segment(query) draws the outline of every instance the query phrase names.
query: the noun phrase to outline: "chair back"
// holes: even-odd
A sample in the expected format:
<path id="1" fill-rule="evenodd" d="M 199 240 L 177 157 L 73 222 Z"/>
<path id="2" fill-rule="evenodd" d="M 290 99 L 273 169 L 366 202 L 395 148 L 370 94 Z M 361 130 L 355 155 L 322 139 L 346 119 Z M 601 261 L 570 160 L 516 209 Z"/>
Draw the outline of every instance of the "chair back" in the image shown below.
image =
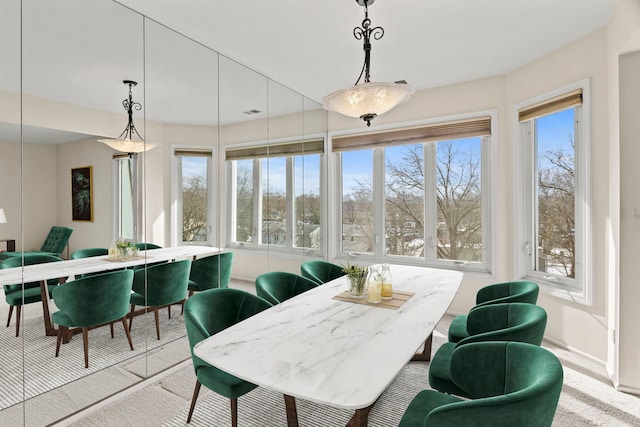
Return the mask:
<path id="1" fill-rule="evenodd" d="M 18 267 L 44 263 L 61 261 L 62 259 L 58 256 L 43 254 L 32 254 L 23 258 L 18 256 L 8 258 L 0 262 L 0 269 Z M 23 284 L 15 284 L 13 285 L 4 285 L 5 294 L 23 289 Z M 32 288 L 41 286 L 38 282 L 24 283 L 24 289 Z"/>
<path id="2" fill-rule="evenodd" d="M 135 243 L 135 245 L 139 250 L 158 249 L 162 248 L 163 247 L 152 243 L 140 242 L 142 243 Z"/>
<path id="3" fill-rule="evenodd" d="M 322 260 L 310 260 L 302 263 L 300 268 L 301 270 L 301 275 L 306 278 L 313 280 L 319 284 L 323 284 L 335 279 L 343 276 L 346 274 L 343 270 L 341 266 Z"/>
<path id="4" fill-rule="evenodd" d="M 83 258 L 99 256 L 108 255 L 108 248 L 82 248 L 84 249 L 79 249 L 71 253 L 70 259 L 79 259 Z"/>
<path id="5" fill-rule="evenodd" d="M 216 288 L 227 288 L 230 280 L 233 258 L 233 252 L 225 252 L 205 257 L 192 261 L 191 269 L 189 279 L 197 284 L 200 290 L 204 290 Z"/>
<path id="6" fill-rule="evenodd" d="M 150 306 L 162 306 L 176 303 L 185 298 L 187 292 L 188 280 L 192 261 L 189 259 L 172 262 L 158 264 L 135 270 L 133 282 L 133 291 L 144 296 L 145 296 L 145 305 Z"/>
<path id="7" fill-rule="evenodd" d="M 105 324 L 123 318 L 128 312 L 134 274 L 132 270 L 120 270 L 118 271 L 94 275 L 78 279 L 56 287 L 53 291 L 53 298 L 56 306 L 70 318 L 76 327 L 90 327 Z"/>
<path id="8" fill-rule="evenodd" d="M 269 302 L 257 296 L 238 289 L 223 288 L 221 289 L 213 289 L 198 293 L 187 299 L 184 308 L 184 317 L 195 371 L 204 366 L 211 366 L 193 354 L 193 349 L 196 344 L 220 331 L 252 316 L 272 306 Z"/>
<path id="9" fill-rule="evenodd" d="M 258 276 L 255 281 L 256 293 L 260 297 L 275 305 L 304 292 L 314 288 L 319 285 L 315 281 L 292 273 L 284 272 L 270 272 Z"/>
<path id="10" fill-rule="evenodd" d="M 467 392 L 472 399 L 444 405 L 432 410 L 425 419 L 425 425 L 468 425 L 473 421 L 473 425 L 492 426 L 513 426 L 522 425 L 551 426 L 561 391 L 563 379 L 563 368 L 557 357 L 545 349 L 528 343 L 512 342 L 483 342 L 457 347 L 452 356 L 450 369 L 452 378 L 456 385 Z"/>
<path id="11" fill-rule="evenodd" d="M 66 246 L 73 231 L 72 228 L 57 226 L 52 226 L 40 249 L 41 252 L 46 252 L 58 255 L 59 256 L 64 250 Z"/>
<path id="12" fill-rule="evenodd" d="M 514 341 L 525 342 L 536 345 L 540 345 L 545 331 L 547 319 L 547 313 L 541 306 L 525 303 L 509 303 L 507 304 L 494 304 L 476 307 L 470 311 L 467 321 L 467 329 L 470 335 L 460 341 L 457 345 L 461 346 L 472 342 L 489 341 Z"/>
<path id="13" fill-rule="evenodd" d="M 518 302 L 536 304 L 539 292 L 539 287 L 537 283 L 530 281 L 513 281 L 489 285 L 482 288 L 477 292 L 476 299 L 476 305 L 482 305 L 502 303 Z"/>

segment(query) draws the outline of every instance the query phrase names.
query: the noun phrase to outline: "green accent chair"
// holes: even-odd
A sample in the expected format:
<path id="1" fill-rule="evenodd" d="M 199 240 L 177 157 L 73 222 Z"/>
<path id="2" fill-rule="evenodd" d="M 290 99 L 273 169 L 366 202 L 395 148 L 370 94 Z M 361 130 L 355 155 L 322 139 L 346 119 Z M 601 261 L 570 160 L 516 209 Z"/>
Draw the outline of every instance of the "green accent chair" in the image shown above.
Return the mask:
<path id="1" fill-rule="evenodd" d="M 214 367 L 197 357 L 193 352 L 194 346 L 201 341 L 272 306 L 270 303 L 259 297 L 238 289 L 223 288 L 207 290 L 196 294 L 186 301 L 184 314 L 185 322 L 191 351 L 192 361 L 197 379 L 187 420 L 190 423 L 201 386 L 204 385 L 211 390 L 231 400 L 231 410 L 232 426 L 237 427 L 237 399 L 257 387 L 256 385 L 243 380 Z"/>
<path id="2" fill-rule="evenodd" d="M 196 292 L 216 288 L 227 288 L 230 281 L 233 258 L 233 252 L 225 252 L 197 259 L 192 262 L 188 286 L 189 296 Z"/>
<path id="3" fill-rule="evenodd" d="M 272 304 L 275 305 L 318 286 L 318 284 L 314 281 L 292 273 L 284 272 L 270 272 L 258 276 L 255 281 L 256 293 L 259 297 L 263 298 Z"/>
<path id="4" fill-rule="evenodd" d="M 159 308 L 181 303 L 186 298 L 188 282 L 192 261 L 189 259 L 178 261 L 158 264 L 135 270 L 134 269 L 133 291 L 130 298 L 131 309 L 129 327 L 131 331 L 135 308 L 136 306 L 153 307 L 157 335 L 157 339 L 160 340 Z"/>
<path id="5" fill-rule="evenodd" d="M 319 284 L 323 284 L 340 277 L 346 275 L 341 266 L 322 260 L 310 260 L 302 263 L 300 268 L 301 270 L 301 275 L 306 278 L 313 280 Z"/>
<path id="6" fill-rule="evenodd" d="M 540 287 L 535 282 L 527 281 L 514 281 L 489 285 L 484 287 L 479 290 L 476 296 L 476 307 L 492 304 L 518 302 L 525 303 L 536 304 Z M 450 325 L 448 332 L 448 338 L 449 342 L 457 342 L 469 336 L 467 329 L 467 314 L 455 316 Z"/>
<path id="7" fill-rule="evenodd" d="M 63 336 L 67 334 L 68 328 L 82 328 L 85 368 L 89 367 L 88 354 L 88 329 L 108 324 L 112 325 L 116 321 L 121 320 L 132 352 L 134 348 L 126 321 L 133 280 L 133 270 L 121 270 L 114 272 L 94 275 L 78 279 L 56 287 L 53 292 L 53 299 L 60 311 L 53 313 L 52 322 L 59 325 L 57 339 L 55 356 L 58 357 Z"/>
<path id="8" fill-rule="evenodd" d="M 159 249 L 163 247 L 152 243 L 148 243 L 142 242 L 140 243 L 135 243 L 135 246 L 140 250 L 144 250 Z"/>
<path id="9" fill-rule="evenodd" d="M 82 248 L 84 249 L 79 249 L 71 253 L 70 259 L 78 259 L 99 256 L 108 255 L 108 248 Z"/>
<path id="10" fill-rule="evenodd" d="M 521 426 L 544 427 L 551 426 L 558 403 L 563 381 L 563 368 L 557 357 L 547 350 L 532 344 L 517 342 L 480 342 L 457 347 L 451 357 L 451 376 L 457 388 L 465 391 L 470 400 L 460 398 L 432 390 L 422 390 L 412 401 L 407 408 L 398 427 L 458 427 L 462 426 L 505 427 Z"/>
<path id="11" fill-rule="evenodd" d="M 14 307 L 16 307 L 16 338 L 19 334 L 21 317 L 21 310 L 23 305 L 42 301 L 41 287 L 39 282 L 32 282 L 23 284 L 5 285 L 3 287 L 6 301 L 9 306 L 7 325 L 9 327 L 13 312 Z M 44 254 L 34 254 L 24 258 L 24 266 L 29 265 L 61 261 L 60 257 Z M 23 267 L 23 257 L 11 257 L 0 262 L 0 268 L 4 269 L 8 268 Z M 59 283 L 57 279 L 47 280 L 49 299 L 53 290 Z"/>
<path id="12" fill-rule="evenodd" d="M 72 228 L 57 226 L 52 226 L 39 251 L 11 252 L 4 252 L 0 253 L 0 260 L 15 257 L 25 257 L 35 255 L 52 255 L 60 257 L 68 243 L 70 236 L 73 232 Z"/>
<path id="13" fill-rule="evenodd" d="M 477 307 L 470 311 L 467 323 L 470 335 L 457 343 L 447 342 L 440 347 L 435 354 L 429 367 L 429 382 L 432 388 L 447 393 L 466 397 L 470 397 L 467 392 L 459 387 L 453 382 L 450 371 L 452 356 L 457 348 L 475 342 L 498 341 L 513 341 L 524 342 L 540 346 L 544 333 L 547 320 L 547 313 L 541 306 L 525 303 L 509 303 L 507 304 L 495 304 Z"/>

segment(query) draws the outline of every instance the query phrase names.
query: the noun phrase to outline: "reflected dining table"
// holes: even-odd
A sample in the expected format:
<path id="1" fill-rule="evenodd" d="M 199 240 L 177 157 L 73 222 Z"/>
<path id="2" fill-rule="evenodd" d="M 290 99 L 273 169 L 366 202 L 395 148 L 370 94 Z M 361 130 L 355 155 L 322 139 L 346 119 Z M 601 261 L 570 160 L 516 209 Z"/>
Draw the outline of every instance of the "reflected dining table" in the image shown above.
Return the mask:
<path id="1" fill-rule="evenodd" d="M 347 426 L 366 427 L 369 413 L 376 401 L 430 335 L 450 305 L 458 289 L 463 276 L 461 272 L 421 267 L 392 265 L 394 293 L 403 299 L 393 308 L 370 304 L 363 300 L 352 300 L 343 294 L 347 287 L 347 279 L 342 277 L 326 283 L 255 315 L 198 343 L 194 348 L 194 355 L 210 364 L 237 377 L 284 395 L 288 427 L 298 426 L 295 398 L 299 398 L 321 404 L 355 411 Z"/>
<path id="2" fill-rule="evenodd" d="M 120 261 L 109 260 L 107 255 L 101 256 L 66 260 L 48 263 L 30 265 L 4 269 L 0 269 L 0 285 L 7 285 L 36 282 L 40 283 L 45 331 L 47 336 L 57 336 L 57 331 L 51 320 L 49 305 L 47 279 L 59 279 L 64 283 L 68 278 L 78 275 L 90 273 L 105 272 L 138 266 L 150 263 L 188 259 L 195 259 L 221 252 L 217 247 L 188 245 L 184 246 L 145 250 L 139 251 L 138 256 L 131 259 Z"/>

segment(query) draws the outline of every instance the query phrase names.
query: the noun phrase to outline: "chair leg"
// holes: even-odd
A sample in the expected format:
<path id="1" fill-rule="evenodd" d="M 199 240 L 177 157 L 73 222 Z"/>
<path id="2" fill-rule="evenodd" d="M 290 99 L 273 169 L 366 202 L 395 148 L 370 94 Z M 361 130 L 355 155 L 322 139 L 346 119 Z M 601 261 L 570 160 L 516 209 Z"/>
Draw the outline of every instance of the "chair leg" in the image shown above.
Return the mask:
<path id="1" fill-rule="evenodd" d="M 171 319 L 171 305 L 168 305 L 168 319 Z"/>
<path id="2" fill-rule="evenodd" d="M 233 398 L 232 400 L 231 398 L 231 413 L 232 427 L 237 427 L 238 423 L 237 408 L 237 398 Z"/>
<path id="3" fill-rule="evenodd" d="M 131 304 L 131 309 L 129 317 L 129 328 L 128 326 L 129 331 L 131 331 L 133 318 L 134 316 L 135 305 L 133 304 Z"/>
<path id="4" fill-rule="evenodd" d="M 16 306 L 16 337 L 19 337 L 20 326 L 22 306 L 21 305 L 17 305 L 19 306 Z"/>
<path id="5" fill-rule="evenodd" d="M 14 306 L 10 306 L 9 309 L 8 318 L 6 327 L 9 327 L 10 325 L 10 321 L 12 317 Z"/>
<path id="6" fill-rule="evenodd" d="M 110 330 L 112 340 L 114 337 L 114 325 L 112 321 L 109 325 L 110 325 Z"/>
<path id="7" fill-rule="evenodd" d="M 121 319 L 130 347 L 133 352 L 134 348 L 132 341 L 131 336 L 131 335 L 126 322 L 126 316 Z M 113 322 L 111 325 L 113 326 Z"/>
<path id="8" fill-rule="evenodd" d="M 63 326 L 59 326 L 57 335 L 56 348 L 55 357 L 58 357 L 62 338 L 66 333 L 67 329 L 67 327 Z"/>
<path id="9" fill-rule="evenodd" d="M 430 361 L 431 354 L 432 348 L 432 343 L 433 335 L 431 334 L 427 339 L 424 344 L 424 347 L 422 352 L 420 353 L 416 353 L 411 360 L 412 361 Z"/>
<path id="10" fill-rule="evenodd" d="M 156 325 L 157 340 L 160 340 L 160 334 L 159 315 L 159 311 L 158 307 L 154 307 L 155 327 Z"/>
<path id="11" fill-rule="evenodd" d="M 84 354 L 85 368 L 89 368 L 88 359 L 88 328 L 84 327 L 86 328 L 82 328 L 83 340 Z"/>
<path id="12" fill-rule="evenodd" d="M 195 406 L 199 393 L 201 386 L 201 384 L 197 379 L 194 391 L 191 402 L 190 409 L 188 414 L 187 423 L 190 423 Z"/>

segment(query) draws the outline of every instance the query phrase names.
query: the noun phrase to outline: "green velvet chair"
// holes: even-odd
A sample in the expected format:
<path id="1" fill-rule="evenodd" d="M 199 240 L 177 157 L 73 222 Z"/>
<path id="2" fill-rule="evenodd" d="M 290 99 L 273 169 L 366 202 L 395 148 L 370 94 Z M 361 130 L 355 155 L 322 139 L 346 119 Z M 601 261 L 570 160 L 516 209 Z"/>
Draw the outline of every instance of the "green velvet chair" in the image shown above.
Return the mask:
<path id="1" fill-rule="evenodd" d="M 16 307 L 16 338 L 19 334 L 21 317 L 21 310 L 23 305 L 42 301 L 40 282 L 31 282 L 22 284 L 6 285 L 3 286 L 6 301 L 9 306 L 7 325 L 9 327 L 13 312 L 14 307 Z M 24 258 L 24 265 L 29 265 L 61 261 L 61 258 L 53 255 L 43 254 L 34 254 Z M 23 257 L 11 257 L 0 262 L 0 268 L 8 268 L 21 267 L 23 264 Z M 49 299 L 54 288 L 59 284 L 59 280 L 47 280 Z"/>
<path id="2" fill-rule="evenodd" d="M 70 259 L 78 259 L 99 256 L 108 255 L 108 248 L 82 248 L 84 249 L 79 249 L 71 253 Z"/>
<path id="3" fill-rule="evenodd" d="M 189 296 L 196 292 L 216 288 L 227 288 L 230 280 L 233 258 L 233 252 L 225 252 L 197 259 L 192 262 L 188 286 Z"/>
<path id="4" fill-rule="evenodd" d="M 88 354 L 88 331 L 92 328 L 112 323 L 119 320 L 122 322 L 131 350 L 134 349 L 126 320 L 133 281 L 133 270 L 121 270 L 114 272 L 94 275 L 72 281 L 56 287 L 53 292 L 53 300 L 60 311 L 53 313 L 52 318 L 53 323 L 59 325 L 57 339 L 55 356 L 58 357 L 62 338 L 67 332 L 69 328 L 82 328 L 85 368 L 89 367 Z"/>
<path id="5" fill-rule="evenodd" d="M 278 304 L 286 300 L 316 287 L 318 284 L 314 281 L 292 273 L 284 272 L 271 272 L 260 275 L 256 278 L 255 283 L 256 291 L 257 295 L 263 298 L 274 305 Z"/>
<path id="6" fill-rule="evenodd" d="M 535 282 L 527 281 L 514 281 L 489 285 L 484 287 L 479 290 L 476 296 L 476 307 L 492 304 L 518 302 L 525 303 L 536 304 L 540 287 Z M 458 342 L 469 335 L 467 328 L 467 314 L 455 316 L 450 325 L 448 332 L 448 340 L 451 342 Z"/>
<path id="7" fill-rule="evenodd" d="M 135 308 L 136 306 L 153 307 L 157 335 L 157 339 L 160 340 L 159 308 L 181 303 L 186 298 L 189 275 L 192 261 L 189 259 L 159 264 L 136 270 L 134 270 L 133 289 L 130 300 L 131 306 L 131 313 L 129 327 L 130 331 L 132 326 Z"/>
<path id="8" fill-rule="evenodd" d="M 460 398 L 432 390 L 425 390 L 419 393 L 408 406 L 398 427 L 453 427 L 470 426 L 493 427 L 510 427 L 517 426 L 546 427 L 551 426 L 558 403 L 563 381 L 563 368 L 556 356 L 544 349 L 532 344 L 516 342 L 479 342 L 457 347 L 451 357 L 451 377 L 457 388 L 464 390 L 470 400 Z"/>
<path id="9" fill-rule="evenodd" d="M 38 255 L 52 255 L 60 257 L 66 246 L 73 231 L 72 228 L 57 226 L 52 226 L 39 251 L 11 252 L 0 252 L 0 260 L 15 257 Z"/>
<path id="10" fill-rule="evenodd" d="M 148 243 L 142 242 L 140 243 L 135 243 L 135 246 L 140 250 L 144 250 L 159 249 L 163 247 L 152 243 Z"/>
<path id="11" fill-rule="evenodd" d="M 437 350 L 429 367 L 429 382 L 432 388 L 450 394 L 469 397 L 465 390 L 459 388 L 452 380 L 450 371 L 452 356 L 457 348 L 475 342 L 498 341 L 513 341 L 524 342 L 535 345 L 540 345 L 544 334 L 547 318 L 546 312 L 541 306 L 525 303 L 510 303 L 506 304 L 494 304 L 473 308 L 469 314 L 467 324 L 470 335 L 457 343 L 446 342 Z"/>
<path id="12" fill-rule="evenodd" d="M 270 303 L 259 297 L 238 289 L 221 288 L 223 289 L 213 289 L 200 292 L 189 298 L 185 304 L 184 316 L 196 378 L 196 383 L 187 420 L 190 423 L 201 386 L 202 385 L 219 394 L 231 400 L 231 410 L 232 426 L 237 427 L 237 399 L 257 387 L 255 385 L 238 378 L 210 365 L 197 357 L 193 352 L 194 346 L 201 341 L 270 307 Z M 215 425 L 224 425 L 221 421 Z"/>
<path id="13" fill-rule="evenodd" d="M 319 284 L 323 284 L 332 280 L 343 276 L 346 274 L 341 266 L 322 260 L 310 260 L 302 263 L 300 268 L 301 270 L 301 275 L 306 278 L 313 280 Z"/>

